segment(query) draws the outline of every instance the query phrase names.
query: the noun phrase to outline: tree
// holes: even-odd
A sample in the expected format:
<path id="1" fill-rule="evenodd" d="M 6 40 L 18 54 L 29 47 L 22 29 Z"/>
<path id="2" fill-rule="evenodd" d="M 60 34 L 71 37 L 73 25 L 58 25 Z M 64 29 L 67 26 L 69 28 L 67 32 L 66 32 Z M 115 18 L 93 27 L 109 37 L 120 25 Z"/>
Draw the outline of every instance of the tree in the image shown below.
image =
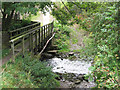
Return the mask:
<path id="1" fill-rule="evenodd" d="M 61 0 L 62 1 L 58 4 L 59 3 L 54 3 L 54 9 L 52 11 L 52 15 L 56 17 L 56 18 L 59 22 L 59 23 L 63 24 L 72 25 L 75 23 L 81 23 L 81 20 L 76 16 L 79 15 L 84 12 L 86 12 L 90 14 L 87 16 L 90 16 L 94 13 L 99 12 L 99 9 L 102 7 L 104 9 L 108 6 L 115 4 L 112 2 L 103 2 L 105 3 L 99 2 L 64 2 Z M 85 16 L 83 15 L 82 15 L 83 17 Z"/>
<path id="2" fill-rule="evenodd" d="M 39 10 L 43 12 L 44 14 L 46 9 L 46 11 L 48 11 L 48 7 L 52 8 L 51 7 L 51 2 L 4 2 L 3 1 L 1 10 L 2 14 L 3 28 L 4 30 L 8 30 L 8 29 L 11 23 L 11 21 L 14 17 L 14 15 L 15 17 L 17 13 L 18 15 L 18 13 L 22 15 L 26 15 L 25 14 L 29 15 L 33 14 L 36 15 L 36 14 Z"/>

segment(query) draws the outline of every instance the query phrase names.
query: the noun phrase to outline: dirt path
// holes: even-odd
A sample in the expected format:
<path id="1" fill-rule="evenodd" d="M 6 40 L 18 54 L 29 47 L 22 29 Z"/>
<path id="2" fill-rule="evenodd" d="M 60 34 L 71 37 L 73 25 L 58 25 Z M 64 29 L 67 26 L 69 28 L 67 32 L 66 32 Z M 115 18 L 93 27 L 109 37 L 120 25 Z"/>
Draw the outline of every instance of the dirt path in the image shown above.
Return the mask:
<path id="1" fill-rule="evenodd" d="M 71 51 L 75 50 L 79 50 L 79 49 L 84 47 L 85 46 L 83 42 L 84 36 L 88 35 L 87 34 L 87 32 L 81 29 L 79 29 L 79 25 L 75 25 L 70 28 L 73 29 L 73 32 L 70 33 L 70 49 Z"/>

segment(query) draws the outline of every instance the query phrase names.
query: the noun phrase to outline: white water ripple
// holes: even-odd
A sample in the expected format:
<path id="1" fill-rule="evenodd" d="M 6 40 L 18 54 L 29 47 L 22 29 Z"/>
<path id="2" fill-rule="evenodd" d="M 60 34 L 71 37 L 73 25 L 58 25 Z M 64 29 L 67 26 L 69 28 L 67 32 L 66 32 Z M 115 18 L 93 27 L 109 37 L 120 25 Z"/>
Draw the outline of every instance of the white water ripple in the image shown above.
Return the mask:
<path id="1" fill-rule="evenodd" d="M 64 73 L 68 73 L 83 74 L 88 74 L 90 71 L 88 69 L 91 65 L 91 63 L 86 61 L 81 60 L 81 61 L 78 60 L 72 61 L 68 59 L 64 59 L 62 60 L 59 58 L 53 58 L 49 60 L 50 64 L 51 67 L 52 65 L 53 69 L 52 68 L 53 72 Z"/>

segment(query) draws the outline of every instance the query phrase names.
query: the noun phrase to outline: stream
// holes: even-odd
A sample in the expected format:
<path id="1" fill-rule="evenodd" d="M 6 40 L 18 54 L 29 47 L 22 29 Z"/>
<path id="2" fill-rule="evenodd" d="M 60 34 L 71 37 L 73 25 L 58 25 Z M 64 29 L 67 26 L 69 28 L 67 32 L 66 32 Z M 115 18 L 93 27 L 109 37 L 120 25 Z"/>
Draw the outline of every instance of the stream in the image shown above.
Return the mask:
<path id="1" fill-rule="evenodd" d="M 51 66 L 52 67 L 52 71 L 58 75 L 60 76 L 57 78 L 56 79 L 60 81 L 60 87 L 58 88 L 91 88 L 96 86 L 95 82 L 94 81 L 90 81 L 89 78 L 87 80 L 84 75 L 88 74 L 89 73 L 90 73 L 89 69 L 88 69 L 91 65 L 92 61 L 83 59 L 77 58 L 73 60 L 63 58 L 57 57 L 56 56 L 52 58 L 47 60 L 48 64 L 48 66 Z"/>

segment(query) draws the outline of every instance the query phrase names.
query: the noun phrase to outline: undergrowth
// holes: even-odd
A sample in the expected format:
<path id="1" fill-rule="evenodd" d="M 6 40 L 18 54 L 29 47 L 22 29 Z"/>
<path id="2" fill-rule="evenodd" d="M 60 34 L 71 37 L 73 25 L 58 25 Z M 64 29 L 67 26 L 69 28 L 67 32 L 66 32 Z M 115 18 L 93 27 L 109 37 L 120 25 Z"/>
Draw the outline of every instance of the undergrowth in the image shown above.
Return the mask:
<path id="1" fill-rule="evenodd" d="M 58 47 L 60 49 L 59 52 L 69 52 L 70 51 L 69 46 L 70 41 L 69 43 L 71 29 L 67 26 L 66 25 L 62 25 L 56 22 L 55 21 L 54 27 L 55 25 L 55 31 L 57 32 L 55 36 L 55 40 L 56 38 L 55 43 Z"/>
<path id="2" fill-rule="evenodd" d="M 23 27 L 31 24 L 31 22 L 32 21 L 23 19 L 22 21 L 18 21 L 12 20 L 11 25 L 9 28 L 10 31 Z M 3 30 L 4 30 L 4 29 L 3 28 Z"/>
<path id="3" fill-rule="evenodd" d="M 11 63 L 10 61 L 6 64 L 1 67 L 3 67 L 2 78 L 3 76 L 2 81 L 3 81 L 2 84 L 2 88 L 54 88 L 60 85 L 59 84 L 59 83 L 55 78 L 58 76 L 51 71 L 51 67 L 47 66 L 47 63 L 43 62 L 40 61 L 32 57 L 31 54 L 27 54 L 27 52 L 24 58 L 21 57 L 23 56 L 18 56 L 15 61 L 15 63 Z"/>
<path id="4" fill-rule="evenodd" d="M 91 74 L 89 74 L 91 81 L 94 77 L 94 79 L 97 84 L 97 88 L 116 88 L 120 87 L 120 47 L 119 43 L 120 41 L 118 21 L 119 23 L 118 19 L 117 21 L 118 16 L 117 8 L 114 6 L 110 6 L 112 7 L 107 7 L 107 8 L 99 12 L 94 14 L 88 21 L 92 21 L 89 27 L 85 26 L 89 29 L 87 29 L 90 33 L 90 38 L 85 41 L 90 43 L 86 43 L 86 48 L 84 50 L 85 54 L 89 56 L 93 55 L 94 57 L 94 64 L 89 69 L 92 71 Z M 92 41 L 87 41 L 87 40 L 91 40 Z M 87 24 L 87 21 L 83 21 L 86 22 Z"/>
<path id="5" fill-rule="evenodd" d="M 2 53 L 1 51 L 2 55 L 2 59 L 3 58 L 9 54 L 10 53 L 10 49 L 2 49 Z"/>

